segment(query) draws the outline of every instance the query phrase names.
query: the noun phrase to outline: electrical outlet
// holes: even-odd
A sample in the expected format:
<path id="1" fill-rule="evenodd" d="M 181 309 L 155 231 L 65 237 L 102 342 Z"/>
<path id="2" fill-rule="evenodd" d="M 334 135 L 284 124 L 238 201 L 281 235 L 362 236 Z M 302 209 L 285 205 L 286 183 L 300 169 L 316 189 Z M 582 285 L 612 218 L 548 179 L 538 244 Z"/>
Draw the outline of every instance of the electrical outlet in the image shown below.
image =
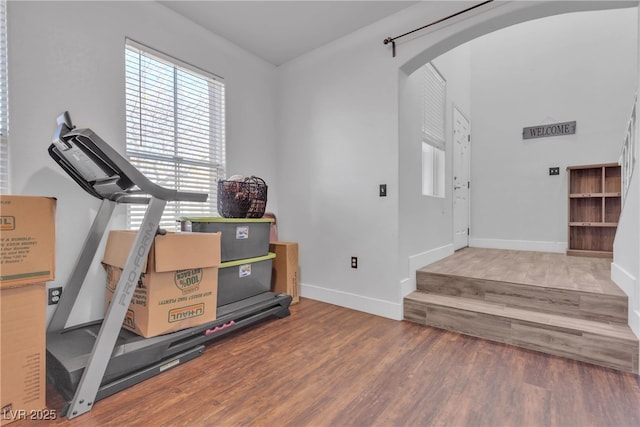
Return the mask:
<path id="1" fill-rule="evenodd" d="M 354 256 L 352 256 L 351 259 L 351 267 L 355 269 L 359 268 L 358 267 L 358 258 Z"/>
<path id="2" fill-rule="evenodd" d="M 62 287 L 54 287 L 56 288 L 52 288 L 48 289 L 48 305 L 53 305 L 58 304 L 59 301 L 61 296 L 62 291 Z"/>
<path id="3" fill-rule="evenodd" d="M 379 196 L 382 197 L 386 197 L 387 195 L 387 185 L 385 184 L 380 184 L 379 189 Z"/>
<path id="4" fill-rule="evenodd" d="M 555 175 L 559 175 L 560 174 L 560 170 L 559 167 L 552 167 L 550 168 L 549 169 L 549 175 L 551 176 Z"/>

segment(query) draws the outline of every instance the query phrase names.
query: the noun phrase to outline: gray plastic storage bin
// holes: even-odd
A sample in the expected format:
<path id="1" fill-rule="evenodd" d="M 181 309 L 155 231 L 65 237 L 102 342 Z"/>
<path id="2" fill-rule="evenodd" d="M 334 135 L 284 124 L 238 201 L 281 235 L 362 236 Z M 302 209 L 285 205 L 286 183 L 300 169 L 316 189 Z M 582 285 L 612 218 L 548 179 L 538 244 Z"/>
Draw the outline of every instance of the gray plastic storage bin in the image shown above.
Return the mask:
<path id="1" fill-rule="evenodd" d="M 270 226 L 275 221 L 271 218 L 260 218 L 256 219 L 246 218 L 232 218 L 211 217 L 207 218 L 181 218 L 181 229 L 186 231 L 199 232 L 221 232 L 221 261 L 224 262 L 263 256 L 268 254 L 269 250 Z"/>
<path id="2" fill-rule="evenodd" d="M 272 263 L 275 257 L 275 253 L 268 253 L 266 256 L 225 262 L 220 265 L 218 272 L 218 290 L 217 305 L 221 306 L 242 300 L 271 290 L 271 285 Z"/>

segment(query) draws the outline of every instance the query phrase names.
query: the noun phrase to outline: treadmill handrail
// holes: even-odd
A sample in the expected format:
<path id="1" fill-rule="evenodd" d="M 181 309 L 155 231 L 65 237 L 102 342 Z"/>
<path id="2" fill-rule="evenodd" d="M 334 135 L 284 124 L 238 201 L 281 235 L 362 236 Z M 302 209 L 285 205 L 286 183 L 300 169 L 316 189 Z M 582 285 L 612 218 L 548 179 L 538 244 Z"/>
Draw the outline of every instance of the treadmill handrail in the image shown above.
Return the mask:
<path id="1" fill-rule="evenodd" d="M 189 201 L 202 202 L 206 201 L 208 197 L 208 193 L 200 193 L 180 191 L 163 187 L 152 182 L 128 161 L 90 129 L 87 128 L 83 129 L 74 129 L 62 136 L 65 139 L 75 137 L 83 137 L 88 139 L 138 187 L 144 193 L 159 199 L 169 201 Z M 125 193 L 121 193 L 117 199 L 127 195 Z M 126 196 L 122 201 L 126 202 Z"/>

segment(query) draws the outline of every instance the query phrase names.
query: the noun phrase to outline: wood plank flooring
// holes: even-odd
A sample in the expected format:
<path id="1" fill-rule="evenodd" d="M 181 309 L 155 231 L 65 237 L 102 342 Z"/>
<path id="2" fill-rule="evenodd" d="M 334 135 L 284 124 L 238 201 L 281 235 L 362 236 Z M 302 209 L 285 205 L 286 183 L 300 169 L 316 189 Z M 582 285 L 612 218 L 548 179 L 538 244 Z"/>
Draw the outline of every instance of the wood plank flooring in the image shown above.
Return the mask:
<path id="1" fill-rule="evenodd" d="M 418 270 L 425 272 L 504 282 L 509 282 L 540 287 L 549 287 L 558 289 L 575 290 L 597 294 L 626 296 L 610 279 L 610 259 L 599 259 L 567 256 L 563 254 L 523 251 L 476 248 L 465 248 L 444 259 Z"/>
<path id="2" fill-rule="evenodd" d="M 59 426 L 450 426 L 524 427 L 529 426 L 580 426 L 635 427 L 640 425 L 640 377 L 635 375 L 403 321 L 399 322 L 303 298 L 300 303 L 291 307 L 292 315 L 286 318 L 267 322 L 209 345 L 201 357 L 96 403 L 92 411 L 73 420 L 59 419 L 48 424 Z M 63 404 L 56 393 L 50 392 L 47 399 L 49 407 L 58 408 Z M 47 425 L 42 421 L 17 421 L 11 427 Z"/>
<path id="3" fill-rule="evenodd" d="M 640 346 L 637 338 L 628 326 L 628 297 L 610 280 L 610 260 L 575 257 L 562 254 L 476 248 L 465 248 L 446 258 L 418 270 L 416 276 L 417 290 L 404 298 L 404 318 L 408 320 L 499 342 L 514 345 L 634 373 L 640 372 Z"/>

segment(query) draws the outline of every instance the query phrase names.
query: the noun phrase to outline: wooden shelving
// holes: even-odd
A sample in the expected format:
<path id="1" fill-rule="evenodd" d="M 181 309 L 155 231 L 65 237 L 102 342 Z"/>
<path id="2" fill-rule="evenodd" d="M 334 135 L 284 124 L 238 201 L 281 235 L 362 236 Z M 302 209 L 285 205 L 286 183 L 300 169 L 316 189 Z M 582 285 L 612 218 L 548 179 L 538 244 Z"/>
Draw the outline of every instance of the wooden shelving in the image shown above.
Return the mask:
<path id="1" fill-rule="evenodd" d="M 568 167 L 569 189 L 568 247 L 566 255 L 604 257 L 612 257 L 613 249 L 613 243 L 621 210 L 621 170 L 618 164 L 604 164 Z"/>

